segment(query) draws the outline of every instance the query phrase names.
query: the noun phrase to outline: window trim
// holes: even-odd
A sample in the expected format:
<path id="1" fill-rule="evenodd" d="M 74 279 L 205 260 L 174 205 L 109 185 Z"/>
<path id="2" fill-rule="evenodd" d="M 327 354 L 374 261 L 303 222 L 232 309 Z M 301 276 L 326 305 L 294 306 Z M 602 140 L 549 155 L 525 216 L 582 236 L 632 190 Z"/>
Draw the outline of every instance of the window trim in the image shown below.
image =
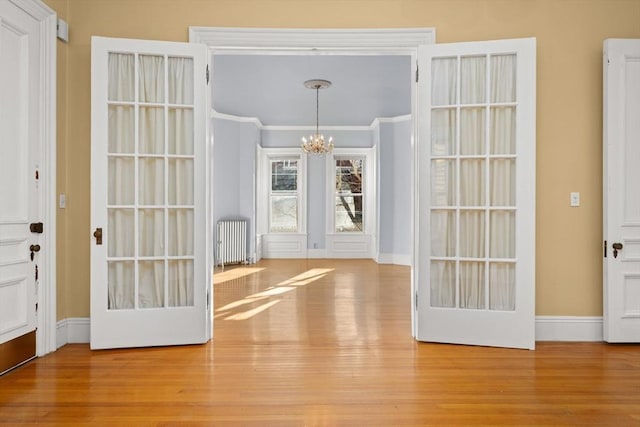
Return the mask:
<path id="1" fill-rule="evenodd" d="M 326 235 L 349 236 L 374 235 L 376 224 L 376 159 L 375 155 L 376 151 L 376 147 L 368 148 L 335 148 L 332 153 L 326 156 L 326 211 Z M 362 185 L 363 209 L 363 226 L 362 231 L 338 232 L 335 228 L 336 169 L 335 164 L 336 159 L 346 157 L 362 158 L 364 163 L 363 172 L 364 177 Z"/>
<path id="2" fill-rule="evenodd" d="M 260 162 L 262 166 L 262 170 L 259 176 L 260 180 L 258 199 L 258 234 L 279 235 L 298 235 L 307 233 L 307 222 L 306 218 L 307 214 L 307 187 L 306 183 L 307 167 L 307 156 L 298 148 L 266 148 L 262 147 L 259 151 L 261 157 Z M 298 161 L 297 186 L 298 209 L 297 228 L 297 232 L 271 232 L 271 199 L 272 195 L 271 188 L 271 162 L 279 160 L 291 160 L 294 159 Z"/>

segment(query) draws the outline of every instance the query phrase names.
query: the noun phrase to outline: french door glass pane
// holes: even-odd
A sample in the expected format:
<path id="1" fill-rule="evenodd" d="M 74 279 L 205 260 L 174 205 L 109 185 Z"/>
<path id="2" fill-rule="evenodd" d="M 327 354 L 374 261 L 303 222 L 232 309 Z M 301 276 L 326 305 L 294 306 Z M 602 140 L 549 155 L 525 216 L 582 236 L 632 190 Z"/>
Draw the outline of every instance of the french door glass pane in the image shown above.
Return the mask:
<path id="1" fill-rule="evenodd" d="M 490 125 L 490 138 L 491 154 L 515 154 L 516 128 L 516 111 L 515 107 L 492 107 L 490 111 L 491 122 Z"/>
<path id="2" fill-rule="evenodd" d="M 485 154 L 486 150 L 485 145 L 485 131 L 486 125 L 485 120 L 486 112 L 485 108 L 462 108 L 460 111 L 460 155 L 480 155 Z"/>
<path id="3" fill-rule="evenodd" d="M 164 158 L 140 158 L 139 163 L 139 182 L 138 186 L 139 192 L 139 203 L 143 205 L 159 205 L 164 204 L 165 181 L 164 180 Z"/>
<path id="4" fill-rule="evenodd" d="M 363 231 L 363 213 L 362 209 L 363 203 L 363 196 L 359 195 L 352 196 L 336 196 L 335 225 L 336 232 L 359 232 Z"/>
<path id="5" fill-rule="evenodd" d="M 515 264 L 511 263 L 489 263 L 489 305 L 491 310 L 502 310 L 511 311 L 515 310 Z"/>
<path id="6" fill-rule="evenodd" d="M 116 53 L 109 53 L 108 65 L 109 69 L 108 94 L 108 101 L 133 102 L 135 93 L 135 56 L 132 54 Z"/>
<path id="7" fill-rule="evenodd" d="M 140 261 L 138 264 L 139 274 L 138 289 L 138 308 L 153 308 L 164 307 L 164 285 L 165 261 Z"/>
<path id="8" fill-rule="evenodd" d="M 108 264 L 108 288 L 108 299 L 107 303 L 108 309 L 118 310 L 119 309 L 130 309 L 134 308 L 135 271 L 134 262 L 130 261 L 110 261 Z"/>
<path id="9" fill-rule="evenodd" d="M 164 246 L 165 248 L 164 235 L 164 209 L 140 209 L 139 211 L 139 256 L 144 257 L 161 256 L 165 255 Z"/>
<path id="10" fill-rule="evenodd" d="M 455 154 L 456 148 L 456 122 L 457 114 L 455 109 L 434 109 L 431 113 L 431 152 L 433 156 L 451 155 Z"/>
<path id="11" fill-rule="evenodd" d="M 133 205 L 135 201 L 135 163 L 133 157 L 109 157 L 108 162 L 108 195 L 107 199 L 109 205 Z"/>
<path id="12" fill-rule="evenodd" d="M 456 214 L 455 210 L 433 210 L 431 213 L 431 255 L 437 257 L 451 257 L 456 255 Z"/>
<path id="13" fill-rule="evenodd" d="M 480 258 L 485 257 L 485 214 L 484 210 L 466 210 L 460 212 L 460 249 L 459 254 L 461 257 Z"/>
<path id="14" fill-rule="evenodd" d="M 491 73 L 491 94 L 490 101 L 495 103 L 506 102 L 516 102 L 516 54 L 510 54 L 508 55 L 492 55 L 490 61 Z"/>
<path id="15" fill-rule="evenodd" d="M 490 165 L 490 196 L 491 206 L 515 206 L 515 172 L 516 166 L 515 159 L 492 159 Z"/>
<path id="16" fill-rule="evenodd" d="M 455 262 L 451 261 L 431 261 L 430 280 L 430 305 L 433 307 L 455 307 L 455 297 L 456 293 L 455 289 L 456 283 Z"/>
<path id="17" fill-rule="evenodd" d="M 193 74 L 193 58 L 168 57 L 168 101 L 170 104 L 193 105 L 193 80 L 191 77 Z"/>
<path id="18" fill-rule="evenodd" d="M 432 86 L 431 90 L 432 96 L 431 102 L 433 106 L 448 105 L 452 105 L 456 103 L 457 80 L 457 58 L 435 58 L 432 63 Z"/>
<path id="19" fill-rule="evenodd" d="M 194 179 L 194 160 L 191 158 L 172 158 L 168 160 L 168 205 L 192 205 L 194 202 L 193 185 Z"/>
<path id="20" fill-rule="evenodd" d="M 164 153 L 164 108 L 148 107 L 139 107 L 139 143 L 140 147 L 139 152 L 142 154 L 160 154 Z"/>
<path id="21" fill-rule="evenodd" d="M 456 160 L 440 159 L 434 159 L 431 163 L 431 202 L 432 206 L 451 206 L 455 205 Z"/>
<path id="22" fill-rule="evenodd" d="M 490 252 L 489 256 L 492 258 L 515 258 L 515 211 L 510 211 L 492 211 L 490 214 Z"/>
<path id="23" fill-rule="evenodd" d="M 193 110 L 184 108 L 168 108 L 168 154 L 193 155 L 194 151 L 194 147 Z"/>
<path id="24" fill-rule="evenodd" d="M 194 287 L 193 278 L 194 266 L 192 260 L 170 260 L 168 263 L 168 293 L 169 298 L 168 305 L 172 307 L 194 306 L 194 297 L 193 293 Z"/>
<path id="25" fill-rule="evenodd" d="M 271 206 L 270 231 L 274 233 L 285 232 L 297 232 L 298 214 L 298 200 L 297 196 L 271 196 Z"/>
<path id="26" fill-rule="evenodd" d="M 165 101 L 164 93 L 165 77 L 164 56 L 140 55 L 139 58 L 139 101 L 143 103 L 162 103 Z"/>
<path id="27" fill-rule="evenodd" d="M 169 256 L 193 256 L 194 252 L 194 244 L 193 240 L 194 232 L 194 218 L 193 209 L 168 209 L 168 252 Z"/>
<path id="28" fill-rule="evenodd" d="M 484 103 L 486 99 L 486 56 L 461 57 L 461 72 L 460 87 L 461 95 L 460 104 L 473 104 Z"/>
<path id="29" fill-rule="evenodd" d="M 134 153 L 135 147 L 134 123 L 135 119 L 134 114 L 134 109 L 132 106 L 120 105 L 109 105 L 109 116 L 108 122 L 109 126 L 108 149 L 109 153 Z"/>
<path id="30" fill-rule="evenodd" d="M 460 262 L 460 308 L 475 309 L 481 309 L 485 308 L 485 262 Z"/>
<path id="31" fill-rule="evenodd" d="M 108 209 L 108 238 L 107 242 L 108 250 L 108 256 L 121 258 L 134 256 L 135 242 L 135 224 L 134 209 Z"/>
<path id="32" fill-rule="evenodd" d="M 465 206 L 483 206 L 485 203 L 485 159 L 462 159 L 460 162 L 460 205 Z"/>

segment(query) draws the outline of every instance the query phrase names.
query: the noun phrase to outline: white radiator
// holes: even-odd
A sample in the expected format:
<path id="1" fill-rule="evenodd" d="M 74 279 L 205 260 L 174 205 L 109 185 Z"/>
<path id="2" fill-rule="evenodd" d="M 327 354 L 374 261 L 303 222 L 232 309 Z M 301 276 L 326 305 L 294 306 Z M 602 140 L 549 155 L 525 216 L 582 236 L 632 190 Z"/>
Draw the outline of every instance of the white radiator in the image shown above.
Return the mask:
<path id="1" fill-rule="evenodd" d="M 218 264 L 222 265 L 234 263 L 247 263 L 246 248 L 246 227 L 247 221 L 243 220 L 222 220 L 217 222 L 217 235 L 218 257 L 217 255 Z"/>

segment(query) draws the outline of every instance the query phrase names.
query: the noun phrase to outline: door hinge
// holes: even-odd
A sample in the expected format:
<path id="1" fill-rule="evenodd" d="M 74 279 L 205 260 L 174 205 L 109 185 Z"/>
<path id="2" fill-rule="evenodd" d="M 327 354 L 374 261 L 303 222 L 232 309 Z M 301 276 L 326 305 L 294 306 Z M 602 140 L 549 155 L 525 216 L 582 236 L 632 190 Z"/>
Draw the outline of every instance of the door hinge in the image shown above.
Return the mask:
<path id="1" fill-rule="evenodd" d="M 415 311 L 418 311 L 418 294 L 416 291 L 415 296 Z"/>
<path id="2" fill-rule="evenodd" d="M 210 294 L 209 290 L 207 290 L 206 299 L 206 304 L 207 310 L 209 309 L 210 305 Z"/>
<path id="3" fill-rule="evenodd" d="M 38 181 L 39 179 L 39 171 L 37 168 L 35 171 L 35 180 Z"/>
<path id="4" fill-rule="evenodd" d="M 206 70 L 206 82 L 208 86 L 209 83 L 209 79 L 210 81 L 209 77 L 210 73 L 209 72 L 209 66 L 207 63 Z"/>
<path id="5" fill-rule="evenodd" d="M 416 66 L 416 80 L 415 80 L 417 84 L 419 81 L 419 68 L 420 67 Z"/>
<path id="6" fill-rule="evenodd" d="M 608 241 L 604 240 L 604 258 L 607 258 L 607 242 Z"/>

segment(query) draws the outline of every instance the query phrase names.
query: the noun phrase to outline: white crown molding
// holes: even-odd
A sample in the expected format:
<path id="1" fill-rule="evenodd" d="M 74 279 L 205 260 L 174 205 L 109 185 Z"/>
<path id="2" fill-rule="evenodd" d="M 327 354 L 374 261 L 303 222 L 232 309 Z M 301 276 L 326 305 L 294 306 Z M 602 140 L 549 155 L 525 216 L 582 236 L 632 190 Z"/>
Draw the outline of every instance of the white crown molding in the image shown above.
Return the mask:
<path id="1" fill-rule="evenodd" d="M 265 127 L 258 118 L 254 117 L 247 117 L 228 114 L 220 113 L 212 109 L 211 112 L 211 118 L 213 118 L 231 121 L 243 123 L 253 123 L 261 130 Z"/>
<path id="2" fill-rule="evenodd" d="M 268 125 L 263 127 L 263 130 L 268 131 L 296 131 L 300 132 L 305 131 L 315 131 L 316 127 L 314 126 L 285 125 L 284 125 Z M 361 125 L 363 126 L 352 125 L 354 126 L 319 126 L 319 131 L 367 131 L 371 130 L 371 126 Z"/>
<path id="3" fill-rule="evenodd" d="M 365 51 L 380 53 L 385 52 L 391 54 L 404 54 L 403 50 L 414 53 L 419 45 L 435 43 L 435 28 L 400 28 L 370 29 L 302 29 L 246 28 L 208 27 L 189 27 L 189 42 L 194 43 L 203 43 L 216 50 L 238 50 L 242 51 L 257 50 L 277 50 L 291 52 L 298 50 L 330 50 L 355 51 Z"/>
<path id="4" fill-rule="evenodd" d="M 254 123 L 260 130 L 269 131 L 294 131 L 298 132 L 311 131 L 315 131 L 315 126 L 287 125 L 265 125 L 256 117 L 249 117 L 227 114 L 218 112 L 212 109 L 211 112 L 211 118 L 219 119 L 242 123 Z M 370 125 L 334 126 L 320 126 L 318 130 L 325 131 L 356 131 L 360 132 L 373 130 L 379 127 L 380 123 L 398 123 L 411 120 L 412 116 L 410 114 L 392 117 L 383 117 L 374 119 Z"/>

